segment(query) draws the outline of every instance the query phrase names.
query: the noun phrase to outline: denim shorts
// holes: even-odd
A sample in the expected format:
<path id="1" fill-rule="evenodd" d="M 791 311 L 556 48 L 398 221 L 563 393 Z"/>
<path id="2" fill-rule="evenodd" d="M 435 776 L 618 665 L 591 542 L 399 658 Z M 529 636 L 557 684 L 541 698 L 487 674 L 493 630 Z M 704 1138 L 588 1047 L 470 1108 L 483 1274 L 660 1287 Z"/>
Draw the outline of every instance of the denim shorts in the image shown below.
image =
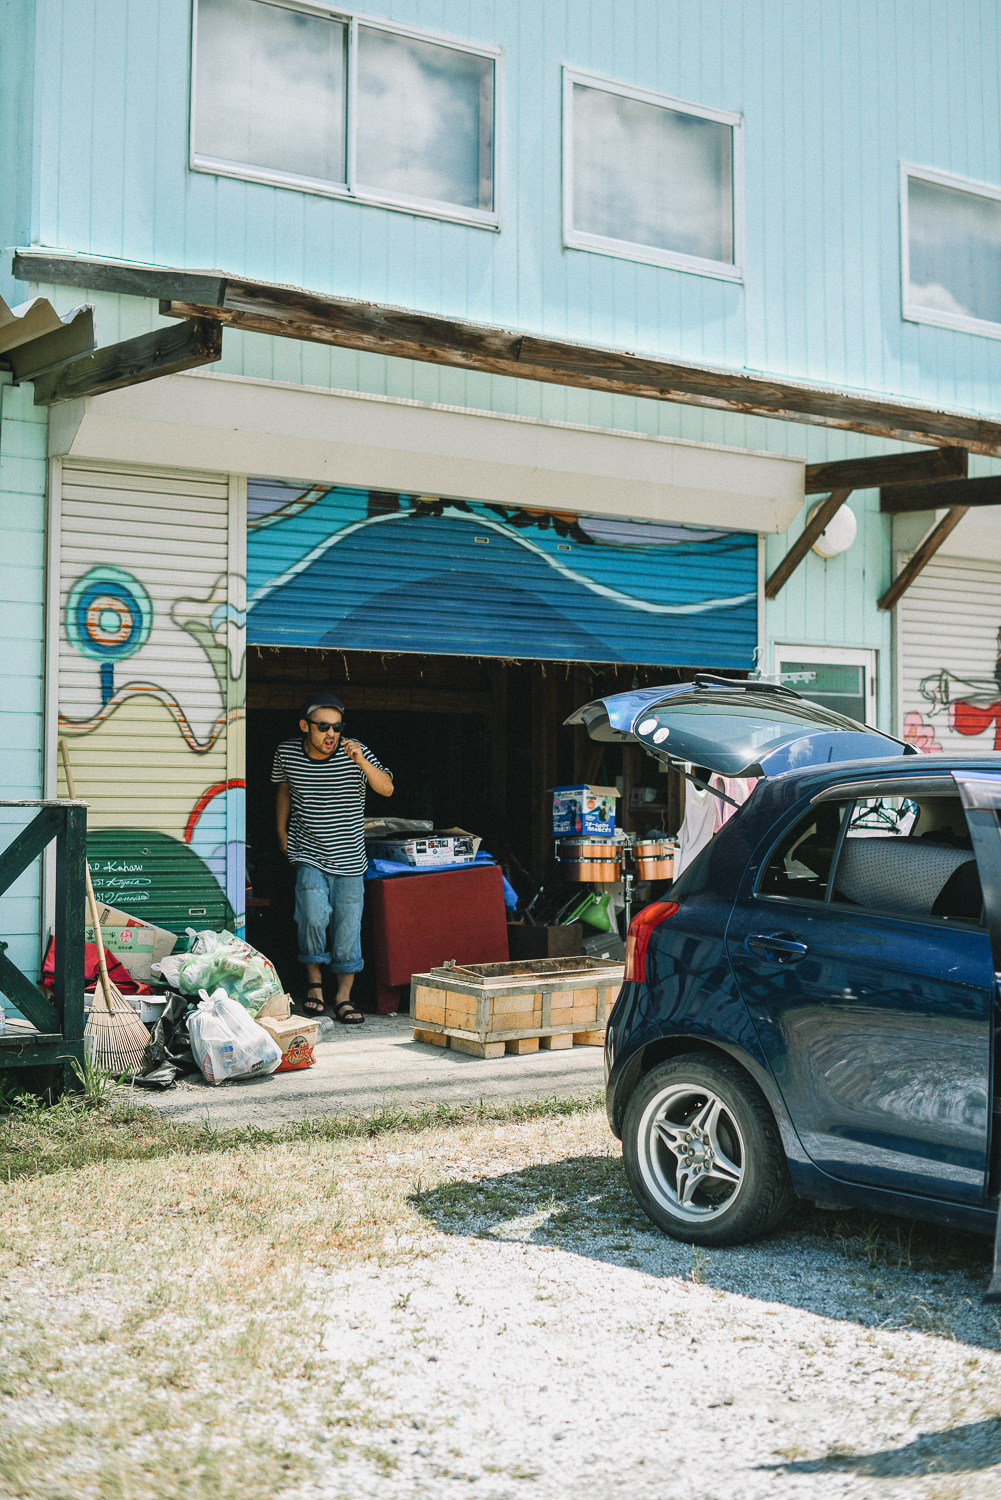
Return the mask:
<path id="1" fill-rule="evenodd" d="M 302 963 L 327 964 L 333 973 L 357 973 L 363 969 L 360 933 L 364 894 L 363 876 L 328 875 L 314 866 L 299 864 L 296 868 L 295 918 L 298 930 L 299 958 Z"/>

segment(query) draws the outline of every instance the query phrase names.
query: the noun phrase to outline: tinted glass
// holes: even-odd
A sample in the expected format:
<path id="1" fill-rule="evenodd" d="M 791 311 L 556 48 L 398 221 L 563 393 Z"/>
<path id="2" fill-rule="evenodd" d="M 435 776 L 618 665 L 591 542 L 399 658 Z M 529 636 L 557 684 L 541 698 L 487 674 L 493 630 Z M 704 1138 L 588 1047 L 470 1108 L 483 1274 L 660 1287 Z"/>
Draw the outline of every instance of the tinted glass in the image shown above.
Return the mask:
<path id="1" fill-rule="evenodd" d="M 358 32 L 357 103 L 357 175 L 359 184 L 392 195 L 486 210 L 493 209 L 493 142 L 494 64 L 492 59 L 362 26 Z"/>
<path id="2" fill-rule="evenodd" d="M 721 262 L 733 262 L 732 203 L 732 126 L 575 83 L 573 91 L 573 228 L 581 232 Z"/>
<path id="3" fill-rule="evenodd" d="M 345 181 L 345 71 L 346 28 L 343 23 L 252 0 L 200 0 L 198 11 L 195 134 L 195 151 L 201 156 L 338 183 Z"/>
<path id="4" fill-rule="evenodd" d="M 898 798 L 873 798 L 856 801 L 835 872 L 832 901 L 896 915 L 931 918 L 976 925 L 980 921 L 982 901 L 979 877 L 966 818 L 958 797 L 929 797 L 913 800 Z"/>
<path id="5" fill-rule="evenodd" d="M 783 837 L 773 851 L 759 880 L 758 895 L 823 901 L 839 832 L 847 803 L 825 802 L 818 804 Z"/>
<path id="6" fill-rule="evenodd" d="M 1001 323 L 1001 201 L 946 186 L 908 178 L 908 213 L 910 280 L 908 301 L 933 311 Z"/>
<path id="7" fill-rule="evenodd" d="M 858 723 L 823 706 L 761 693 L 715 692 L 704 688 L 695 694 L 676 697 L 640 716 L 633 732 L 641 743 L 677 759 L 708 766 L 734 776 L 753 764 L 763 754 L 817 729 L 859 730 Z"/>
<path id="8" fill-rule="evenodd" d="M 815 703 L 860 722 L 864 722 L 866 715 L 864 668 L 860 665 L 830 664 L 805 661 L 783 661 L 779 676 L 781 683 Z"/>

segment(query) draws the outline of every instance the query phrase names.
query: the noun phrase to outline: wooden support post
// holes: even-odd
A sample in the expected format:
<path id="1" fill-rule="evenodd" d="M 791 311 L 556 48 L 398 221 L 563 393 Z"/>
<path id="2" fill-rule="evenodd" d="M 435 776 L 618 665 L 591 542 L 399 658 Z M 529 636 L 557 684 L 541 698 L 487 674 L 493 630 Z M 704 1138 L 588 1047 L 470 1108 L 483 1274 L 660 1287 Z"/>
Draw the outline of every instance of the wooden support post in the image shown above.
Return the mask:
<path id="1" fill-rule="evenodd" d="M 882 612 L 892 609 L 965 515 L 969 506 L 956 506 L 951 508 L 913 555 L 908 563 L 878 601 L 878 607 Z"/>
<path id="2" fill-rule="evenodd" d="M 496 662 L 492 667 L 490 725 L 490 800 L 495 812 L 503 816 L 507 810 L 508 755 L 507 750 L 507 669 L 504 662 Z"/>
<path id="3" fill-rule="evenodd" d="M 765 598 L 774 599 L 831 520 L 847 499 L 851 492 L 847 487 L 833 491 L 825 502 L 821 503 L 812 519 L 808 522 L 799 538 L 794 542 L 783 559 L 765 583 Z"/>
<path id="4" fill-rule="evenodd" d="M 84 931 L 86 924 L 86 807 L 66 808 L 66 825 L 56 840 L 57 863 L 55 902 L 54 995 L 57 1008 L 61 1013 L 63 1035 L 69 1049 L 75 1043 L 81 1050 L 85 1024 L 84 1001 Z"/>
<path id="5" fill-rule="evenodd" d="M 222 353 L 222 325 L 213 321 L 196 318 L 94 351 L 39 377 L 34 384 L 34 405 L 50 405 L 121 388 L 216 361 Z"/>
<path id="6" fill-rule="evenodd" d="M 535 664 L 531 669 L 531 742 L 532 746 L 531 793 L 531 849 L 532 871 L 537 880 L 542 880 L 552 861 L 552 804 L 550 790 L 555 782 L 555 755 L 552 690 L 554 666 L 548 672 L 542 664 Z"/>

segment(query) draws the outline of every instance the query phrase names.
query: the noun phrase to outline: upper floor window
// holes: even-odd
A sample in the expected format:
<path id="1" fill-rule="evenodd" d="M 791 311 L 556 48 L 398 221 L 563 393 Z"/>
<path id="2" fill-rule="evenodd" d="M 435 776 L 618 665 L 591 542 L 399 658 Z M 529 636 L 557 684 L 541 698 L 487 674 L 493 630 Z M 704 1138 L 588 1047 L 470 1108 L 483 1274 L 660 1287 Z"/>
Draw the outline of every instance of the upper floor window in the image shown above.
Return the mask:
<path id="1" fill-rule="evenodd" d="M 193 67 L 192 168 L 370 202 L 491 227 L 497 227 L 495 151 L 498 54 L 492 50 L 436 40 L 375 21 L 282 0 L 197 0 Z"/>
<path id="2" fill-rule="evenodd" d="M 564 240 L 568 246 L 735 280 L 741 279 L 742 122 L 738 115 L 688 104 L 648 91 L 627 87 L 566 69 L 564 73 Z"/>
<path id="3" fill-rule="evenodd" d="M 906 319 L 1001 337 L 1001 189 L 985 186 L 946 174 L 903 166 L 901 170 L 902 246 L 903 254 L 903 315 Z"/>

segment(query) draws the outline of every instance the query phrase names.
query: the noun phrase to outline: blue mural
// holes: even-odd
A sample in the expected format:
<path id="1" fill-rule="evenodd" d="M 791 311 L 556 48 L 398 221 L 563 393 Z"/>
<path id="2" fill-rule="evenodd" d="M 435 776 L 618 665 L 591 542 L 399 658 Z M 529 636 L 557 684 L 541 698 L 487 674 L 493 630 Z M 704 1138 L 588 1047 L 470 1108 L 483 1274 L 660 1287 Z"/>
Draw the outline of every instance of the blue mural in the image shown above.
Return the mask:
<path id="1" fill-rule="evenodd" d="M 258 644 L 661 665 L 751 668 L 757 638 L 757 536 L 662 523 L 587 517 L 428 497 L 251 479 L 248 486 L 248 641 Z"/>

